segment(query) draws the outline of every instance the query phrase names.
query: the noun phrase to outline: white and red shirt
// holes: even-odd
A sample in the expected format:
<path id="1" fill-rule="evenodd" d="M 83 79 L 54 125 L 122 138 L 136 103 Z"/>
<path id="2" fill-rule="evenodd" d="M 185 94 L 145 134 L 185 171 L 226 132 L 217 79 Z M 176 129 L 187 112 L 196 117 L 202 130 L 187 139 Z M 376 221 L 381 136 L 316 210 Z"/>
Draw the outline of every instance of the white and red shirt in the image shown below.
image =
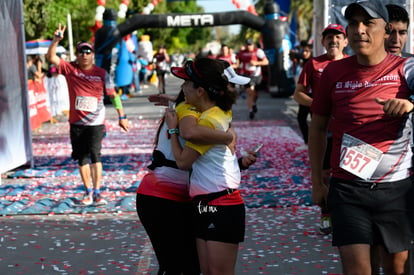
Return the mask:
<path id="1" fill-rule="evenodd" d="M 148 173 L 142 180 L 138 188 L 137 193 L 149 196 L 157 197 L 183 203 L 191 201 L 189 194 L 190 175 L 188 170 L 182 170 L 166 166 L 157 167 Z M 168 127 L 166 123 L 163 123 L 159 132 L 156 146 L 156 150 L 162 151 L 166 159 L 175 161 L 170 139 L 168 138 L 167 131 Z M 191 116 L 197 119 L 200 115 L 200 113 L 196 111 L 194 107 L 184 102 L 177 105 L 176 110 L 177 115 L 180 120 L 187 116 Z M 182 146 L 184 146 L 185 141 L 179 136 L 179 140 Z"/>
<path id="2" fill-rule="evenodd" d="M 332 175 L 337 178 L 353 180 L 361 179 L 340 167 L 341 151 L 344 147 L 343 141 L 348 135 L 353 137 L 380 150 L 383 154 L 382 158 L 370 178 L 364 180 L 370 182 L 390 182 L 404 179 L 408 177 L 412 166 L 410 140 L 412 129 L 411 115 L 397 118 L 384 115 L 383 106 L 375 102 L 375 98 L 387 99 L 394 98 L 408 99 L 410 95 L 414 93 L 414 58 L 406 59 L 389 54 L 382 62 L 373 66 L 359 65 L 355 56 L 332 62 L 326 67 L 321 77 L 320 86 L 314 97 L 311 109 L 314 114 L 331 117 L 330 128 L 333 134 L 333 145 L 331 159 Z"/>
<path id="3" fill-rule="evenodd" d="M 261 66 L 254 66 L 249 63 L 252 61 L 258 61 L 264 59 L 266 56 L 263 50 L 259 48 L 256 48 L 252 51 L 248 51 L 247 49 L 239 52 L 236 56 L 240 63 L 238 70 L 238 73 L 247 76 L 253 77 L 260 76 L 261 74 Z"/>
<path id="4" fill-rule="evenodd" d="M 236 64 L 236 56 L 233 54 L 225 55 L 219 54 L 216 58 L 216 59 L 223 60 L 227 62 L 232 65 L 235 64 Z"/>
<path id="5" fill-rule="evenodd" d="M 109 95 L 115 92 L 114 88 L 114 84 L 109 75 L 105 70 L 97 66 L 93 66 L 90 70 L 84 70 L 80 69 L 76 62 L 67 62 L 61 58 L 59 70 L 66 78 L 69 90 L 70 108 L 69 122 L 72 124 L 92 126 L 95 125 L 102 125 L 105 121 L 105 107 L 103 102 L 104 94 L 105 93 Z"/>

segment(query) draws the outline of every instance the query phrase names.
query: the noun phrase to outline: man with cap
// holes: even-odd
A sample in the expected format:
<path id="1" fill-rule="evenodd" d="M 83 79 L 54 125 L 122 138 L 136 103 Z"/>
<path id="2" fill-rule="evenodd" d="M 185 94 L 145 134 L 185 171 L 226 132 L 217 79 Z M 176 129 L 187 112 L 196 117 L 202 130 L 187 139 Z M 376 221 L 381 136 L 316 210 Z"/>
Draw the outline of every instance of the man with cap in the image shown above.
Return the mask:
<path id="1" fill-rule="evenodd" d="M 299 77 L 294 94 L 294 99 L 301 105 L 310 107 L 313 100 L 312 95 L 313 91 L 317 91 L 319 88 L 322 73 L 325 67 L 331 62 L 347 57 L 347 55 L 343 53 L 344 48 L 347 46 L 348 42 L 345 29 L 342 25 L 336 24 L 330 24 L 322 31 L 322 38 L 321 42 L 326 50 L 326 53 L 312 59 L 306 63 Z M 330 171 L 330 165 L 329 163 L 332 139 L 331 135 L 328 133 L 327 142 L 327 148 L 323 165 L 323 183 L 328 186 Z M 331 223 L 328 208 L 324 204 L 321 209 L 320 232 L 323 234 L 327 234 L 331 233 Z"/>
<path id="2" fill-rule="evenodd" d="M 63 34 L 66 29 L 59 24 L 58 29 L 55 31 L 53 40 L 47 52 L 47 58 L 51 64 L 54 64 L 62 74 L 66 77 L 69 91 L 70 103 L 69 124 L 70 122 L 70 135 L 72 147 L 72 158 L 78 161 L 80 174 L 86 190 L 85 196 L 80 203 L 84 205 L 100 205 L 108 203 L 102 197 L 100 193 L 100 189 L 102 174 L 101 152 L 102 140 L 105 134 L 105 107 L 103 102 L 103 98 L 105 93 L 110 97 L 119 115 L 119 125 L 123 130 L 128 131 L 129 125 L 127 118 L 123 111 L 122 104 L 119 97 L 116 95 L 113 83 L 107 72 L 94 64 L 94 49 L 92 45 L 86 42 L 79 42 L 76 48 L 76 54 L 77 60 L 74 62 L 67 62 L 56 55 L 56 49 L 59 42 L 63 39 Z M 90 165 L 88 159 L 90 159 Z"/>
<path id="3" fill-rule="evenodd" d="M 237 65 L 240 74 L 248 77 L 251 79 L 250 83 L 244 85 L 244 90 L 247 95 L 247 104 L 249 112 L 249 118 L 253 119 L 257 110 L 257 106 L 256 104 L 258 96 L 257 92 L 255 87 L 260 84 L 262 79 L 262 75 L 261 66 L 265 66 L 269 64 L 269 62 L 263 50 L 259 48 L 255 47 L 254 43 L 252 39 L 248 39 L 246 42 L 246 48 L 242 50 L 236 55 Z"/>
<path id="4" fill-rule="evenodd" d="M 412 154 L 410 142 L 412 129 L 411 116 L 414 106 L 409 99 L 414 89 L 414 59 L 405 59 L 388 53 L 385 48 L 385 40 L 390 32 L 387 10 L 381 1 L 355 1 L 345 8 L 345 17 L 348 22 L 348 41 L 356 55 L 328 64 L 322 75 L 322 80 L 311 105 L 312 117 L 309 138 L 309 149 L 312 178 L 312 200 L 319 205 L 323 205 L 326 201 L 331 214 L 333 239 L 331 243 L 339 248 L 344 274 L 371 274 L 371 247 L 376 246 L 381 247 L 381 258 L 384 274 L 406 274 L 408 251 L 413 242 L 414 206 L 414 190 L 412 182 Z M 326 144 L 328 125 L 332 133 L 331 171 L 332 175 L 329 185 L 329 191 L 323 183 L 322 166 Z"/>

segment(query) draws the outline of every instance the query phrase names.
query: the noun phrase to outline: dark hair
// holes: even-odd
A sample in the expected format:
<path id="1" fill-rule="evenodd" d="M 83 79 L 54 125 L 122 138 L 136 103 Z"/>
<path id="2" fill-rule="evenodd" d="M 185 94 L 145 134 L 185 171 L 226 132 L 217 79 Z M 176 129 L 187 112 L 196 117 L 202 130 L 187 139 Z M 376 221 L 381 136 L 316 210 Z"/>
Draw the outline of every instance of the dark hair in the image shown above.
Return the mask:
<path id="1" fill-rule="evenodd" d="M 408 13 L 403 7 L 393 4 L 390 4 L 386 5 L 386 7 L 388 12 L 389 20 L 389 22 L 395 21 L 393 22 L 398 22 L 400 21 L 404 23 L 407 23 L 407 26 L 409 26 L 409 17 Z"/>
<path id="2" fill-rule="evenodd" d="M 206 90 L 210 100 L 214 101 L 218 107 L 225 111 L 231 110 L 233 104 L 236 102 L 237 94 L 235 91 L 227 89 L 229 83 L 227 78 L 224 74 L 224 63 L 219 61 L 219 60 L 207 58 L 200 58 L 195 61 L 195 66 L 197 70 L 201 77 L 198 79 L 193 79 L 196 88 L 201 86 Z"/>
<path id="3" fill-rule="evenodd" d="M 182 102 L 185 101 L 185 97 L 182 89 L 180 89 L 180 91 L 175 100 L 176 105 L 177 105 Z"/>
<path id="4" fill-rule="evenodd" d="M 301 40 L 300 43 L 300 47 L 308 47 L 312 48 L 313 46 L 310 42 L 309 44 L 307 40 Z"/>

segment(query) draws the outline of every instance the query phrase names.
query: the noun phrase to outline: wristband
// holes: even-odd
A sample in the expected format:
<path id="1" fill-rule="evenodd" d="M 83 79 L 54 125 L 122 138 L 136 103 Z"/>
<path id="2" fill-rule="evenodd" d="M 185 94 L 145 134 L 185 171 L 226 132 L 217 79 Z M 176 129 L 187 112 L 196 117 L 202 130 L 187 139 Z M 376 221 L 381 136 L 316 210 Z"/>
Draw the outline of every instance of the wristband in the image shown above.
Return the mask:
<path id="1" fill-rule="evenodd" d="M 173 128 L 175 129 L 168 129 L 167 131 L 169 135 L 174 134 L 179 134 L 179 129 L 177 128 Z"/>
<path id="2" fill-rule="evenodd" d="M 127 116 L 125 115 L 123 116 L 119 116 L 119 120 L 126 119 L 127 119 Z"/>

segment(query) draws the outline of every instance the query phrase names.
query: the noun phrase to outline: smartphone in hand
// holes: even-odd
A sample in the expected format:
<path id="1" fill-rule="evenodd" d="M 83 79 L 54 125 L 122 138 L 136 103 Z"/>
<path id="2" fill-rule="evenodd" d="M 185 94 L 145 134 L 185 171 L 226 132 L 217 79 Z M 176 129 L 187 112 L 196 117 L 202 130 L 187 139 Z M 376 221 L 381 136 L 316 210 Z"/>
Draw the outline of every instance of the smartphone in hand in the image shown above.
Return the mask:
<path id="1" fill-rule="evenodd" d="M 256 153 L 260 151 L 259 150 L 264 146 L 262 145 L 264 144 L 260 143 L 256 145 L 255 145 L 252 150 L 253 151 Z"/>
<path id="2" fill-rule="evenodd" d="M 169 110 L 171 111 L 175 111 L 176 103 L 173 101 L 169 100 L 168 102 Z"/>

